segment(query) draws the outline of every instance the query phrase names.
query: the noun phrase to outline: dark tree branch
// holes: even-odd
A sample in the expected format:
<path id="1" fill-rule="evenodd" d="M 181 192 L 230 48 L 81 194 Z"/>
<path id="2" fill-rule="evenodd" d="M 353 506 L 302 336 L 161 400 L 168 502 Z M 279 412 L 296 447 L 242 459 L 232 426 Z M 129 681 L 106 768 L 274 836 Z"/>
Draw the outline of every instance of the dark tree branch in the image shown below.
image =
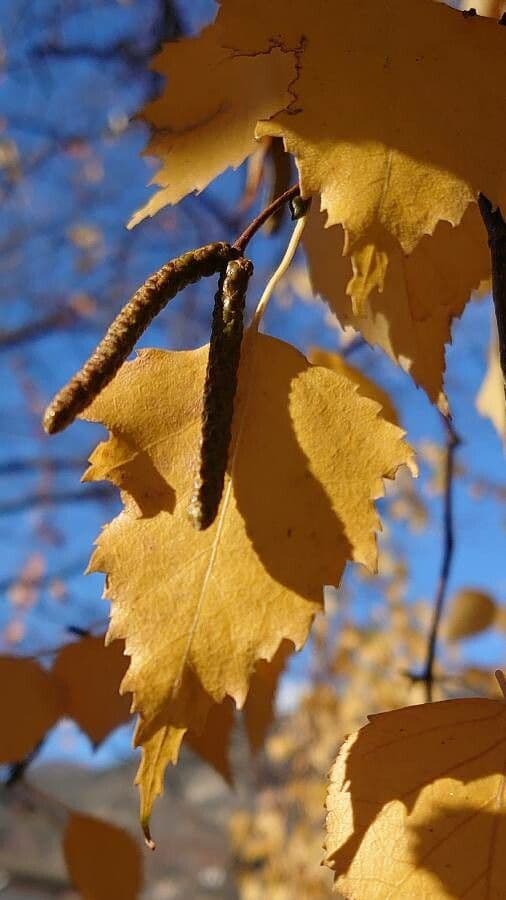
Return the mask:
<path id="1" fill-rule="evenodd" d="M 10 349 L 38 339 L 42 338 L 55 329 L 66 328 L 73 324 L 79 316 L 72 307 L 68 306 L 61 309 L 57 310 L 42 317 L 11 330 L 6 330 L 0 329 L 0 351 Z"/>
<path id="2" fill-rule="evenodd" d="M 21 474 L 28 474 L 41 471 L 54 473 L 58 472 L 75 471 L 81 471 L 86 467 L 87 463 L 86 458 L 71 458 L 63 459 L 47 457 L 36 457 L 27 459 L 11 459 L 3 461 L 0 465 L 0 477 Z"/>
<path id="3" fill-rule="evenodd" d="M 0 515 L 8 515 L 26 511 L 36 506 L 43 506 L 60 505 L 68 503 L 101 500 L 111 500 L 118 494 L 114 488 L 104 485 L 89 486 L 85 492 L 79 490 L 55 492 L 44 492 L 29 494 L 25 496 L 5 501 L 0 504 Z"/>
<path id="4" fill-rule="evenodd" d="M 499 348 L 501 367 L 506 387 L 506 223 L 499 208 L 494 208 L 489 199 L 481 193 L 478 198 L 479 207 L 487 231 L 492 263 L 492 282 L 493 298 L 499 336 Z"/>
<path id="5" fill-rule="evenodd" d="M 434 667 L 436 655 L 438 635 L 447 592 L 447 588 L 454 550 L 453 486 L 455 466 L 455 453 L 460 441 L 450 420 L 443 416 L 443 420 L 446 430 L 446 453 L 443 502 L 443 548 L 440 572 L 436 593 L 434 599 L 432 623 L 428 638 L 427 653 L 425 665 L 421 675 L 415 676 L 413 680 L 425 682 L 427 703 L 432 701 L 432 691 L 434 680 Z"/>

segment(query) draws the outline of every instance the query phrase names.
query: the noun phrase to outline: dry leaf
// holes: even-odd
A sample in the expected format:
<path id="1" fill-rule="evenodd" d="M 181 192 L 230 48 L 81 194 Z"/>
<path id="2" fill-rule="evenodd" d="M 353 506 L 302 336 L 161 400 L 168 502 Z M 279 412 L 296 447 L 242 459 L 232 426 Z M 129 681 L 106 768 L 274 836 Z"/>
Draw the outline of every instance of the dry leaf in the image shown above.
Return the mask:
<path id="1" fill-rule="evenodd" d="M 100 535 L 89 570 L 107 572 L 107 596 L 113 600 L 109 638 L 124 637 L 131 663 L 122 688 L 134 692 L 135 705 L 141 716 L 137 742 L 148 741 L 167 724 L 200 732 L 211 705 L 231 696 L 241 707 L 257 660 L 272 659 L 284 637 L 299 647 L 304 643 L 314 614 L 321 606 L 323 584 L 338 583 L 347 558 L 374 568 L 376 561 L 375 532 L 380 525 L 372 501 L 383 494 L 382 477 L 393 477 L 398 467 L 413 460 L 400 430 L 379 416 L 379 405 L 357 394 L 356 386 L 343 376 L 308 363 L 296 349 L 265 335 L 247 336 L 241 362 L 228 476 L 217 522 L 205 532 L 195 532 L 186 513 L 199 442 L 201 398 L 208 348 L 187 352 L 143 351 L 135 362 L 126 364 L 85 414 L 88 419 L 105 423 L 112 436 L 94 452 L 85 480 L 110 480 L 121 487 L 125 509 Z"/>
<path id="2" fill-rule="evenodd" d="M 143 866 L 138 846 L 130 834 L 123 829 L 93 817 L 74 813 L 69 816 L 63 838 L 63 845 L 65 860 L 72 884 L 79 892 L 83 900 L 136 900 L 140 895 L 143 879 Z"/>
<path id="3" fill-rule="evenodd" d="M 103 635 L 95 637 L 86 637 L 63 648 L 58 654 L 53 666 L 53 673 L 60 682 L 64 696 L 65 715 L 73 719 L 82 730 L 87 734 L 94 745 L 98 745 L 112 730 L 129 719 L 131 698 L 119 695 L 119 687 L 128 667 L 128 661 L 124 654 L 122 642 L 115 642 L 106 647 Z"/>
<path id="4" fill-rule="evenodd" d="M 360 312 L 354 311 L 348 292 L 359 290 L 358 273 L 351 284 L 353 271 L 351 261 L 343 256 L 344 234 L 341 227 L 324 228 L 324 215 L 311 208 L 303 238 L 313 290 L 326 300 L 343 327 L 350 325 L 361 333 L 370 344 L 379 346 L 423 387 L 431 400 L 446 408 L 442 392 L 445 363 L 445 345 L 450 339 L 452 319 L 461 315 L 471 294 L 489 274 L 490 263 L 485 231 L 477 207 L 473 205 L 465 214 L 461 224 L 454 229 L 447 223 L 439 223 L 432 237 L 424 237 L 410 256 L 404 255 L 399 247 L 391 246 L 390 261 L 384 282 L 371 283 L 365 275 L 360 293 Z"/>
<path id="5" fill-rule="evenodd" d="M 37 744 L 44 736 L 47 730 L 53 727 L 62 714 L 62 698 L 55 681 L 50 673 L 33 660 L 4 656 L 0 658 L 0 682 L 3 686 L 2 699 L 2 715 L 3 725 L 0 731 L 0 764 L 11 763 L 22 760 Z"/>
<path id="6" fill-rule="evenodd" d="M 152 181 L 162 188 L 131 220 L 131 226 L 169 203 L 174 204 L 191 191 L 200 191 L 228 166 L 238 167 L 258 146 L 254 138 L 255 125 L 259 119 L 268 118 L 291 102 L 289 87 L 296 75 L 295 58 L 278 47 L 267 48 L 264 55 L 237 55 L 233 47 L 227 46 L 227 38 L 216 25 L 206 28 L 199 36 L 168 44 L 155 59 L 154 68 L 168 79 L 168 85 L 162 96 L 145 107 L 142 114 L 152 128 L 152 136 L 145 152 L 162 159 L 162 166 Z"/>
<path id="7" fill-rule="evenodd" d="M 357 368 L 351 365 L 341 355 L 311 347 L 308 358 L 313 364 L 327 367 L 343 375 L 357 384 L 360 394 L 377 402 L 381 405 L 383 418 L 395 425 L 399 424 L 397 413 L 387 392 Z"/>
<path id="8" fill-rule="evenodd" d="M 491 421 L 502 440 L 506 445 L 506 402 L 504 378 L 501 367 L 499 352 L 499 340 L 496 326 L 493 322 L 491 340 L 490 344 L 487 371 L 476 400 L 476 406 L 479 413 Z"/>
<path id="9" fill-rule="evenodd" d="M 497 609 L 495 602 L 490 595 L 479 590 L 469 589 L 463 589 L 456 592 L 449 602 L 447 614 L 444 623 L 444 635 L 448 641 L 457 641 L 480 632 L 488 628 L 493 624 L 496 617 Z"/>
<path id="10" fill-rule="evenodd" d="M 347 739 L 333 768 L 327 802 L 326 864 L 335 871 L 336 888 L 345 896 L 365 900 L 468 897 L 479 898 L 502 898 L 506 881 L 506 818 L 504 808 L 504 761 L 506 749 L 506 705 L 503 700 L 464 699 L 414 706 L 370 717 L 370 723 Z"/>

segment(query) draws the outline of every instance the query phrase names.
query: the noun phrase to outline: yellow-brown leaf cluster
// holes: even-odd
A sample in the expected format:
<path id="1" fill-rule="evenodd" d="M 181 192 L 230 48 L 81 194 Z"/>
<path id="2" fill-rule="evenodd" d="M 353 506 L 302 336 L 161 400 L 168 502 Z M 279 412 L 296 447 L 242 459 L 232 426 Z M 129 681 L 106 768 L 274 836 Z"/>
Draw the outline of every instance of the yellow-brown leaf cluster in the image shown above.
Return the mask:
<path id="1" fill-rule="evenodd" d="M 460 315 L 471 293 L 490 275 L 486 239 L 475 202 L 480 190 L 498 206 L 506 207 L 506 179 L 503 163 L 504 84 L 506 80 L 506 33 L 496 19 L 467 15 L 432 0 L 404 0 L 317 2 L 309 16 L 306 2 L 243 0 L 239 11 L 233 0 L 223 0 L 215 20 L 200 35 L 164 47 L 154 65 L 168 80 L 163 93 L 143 111 L 153 131 L 147 151 L 159 157 L 162 165 L 154 180 L 161 189 L 133 219 L 133 223 L 195 190 L 201 190 L 227 166 L 237 166 L 254 151 L 254 137 L 282 139 L 297 163 L 303 196 L 314 195 L 313 228 L 306 240 L 314 288 L 325 297 L 343 324 L 352 324 L 413 375 L 432 400 L 447 408 L 442 389 L 445 344 L 450 338 L 451 320 Z M 501 4 L 487 4 L 484 13 L 495 17 Z"/>

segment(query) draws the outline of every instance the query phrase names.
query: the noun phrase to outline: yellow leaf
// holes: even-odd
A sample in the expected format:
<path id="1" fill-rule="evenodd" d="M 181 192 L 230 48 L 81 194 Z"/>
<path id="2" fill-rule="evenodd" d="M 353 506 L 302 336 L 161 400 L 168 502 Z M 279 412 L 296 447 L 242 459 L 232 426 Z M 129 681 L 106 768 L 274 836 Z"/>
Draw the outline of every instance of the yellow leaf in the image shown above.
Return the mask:
<path id="1" fill-rule="evenodd" d="M 238 56 L 217 25 L 205 29 L 200 36 L 168 44 L 155 59 L 155 69 L 168 79 L 168 86 L 159 99 L 146 106 L 142 113 L 152 129 L 152 136 L 145 153 L 157 156 L 163 163 L 153 181 L 162 188 L 130 221 L 131 227 L 169 203 L 175 204 L 188 193 L 201 190 L 228 166 L 238 167 L 257 147 L 254 132 L 257 121 L 270 116 L 289 105 L 292 98 L 288 87 L 296 75 L 295 58 L 276 47 L 266 49 L 265 54 Z"/>
<path id="2" fill-rule="evenodd" d="M 137 843 L 124 829 L 90 816 L 72 813 L 68 819 L 63 838 L 63 847 L 66 864 L 72 884 L 79 892 L 83 900 L 136 900 L 140 896 L 143 880 L 143 866 Z"/>
<path id="3" fill-rule="evenodd" d="M 142 737 L 142 757 L 134 783 L 139 786 L 140 800 L 140 822 L 148 844 L 154 848 L 154 844 L 151 839 L 149 823 L 154 800 L 163 793 L 165 770 L 169 764 L 176 764 L 186 729 L 168 724 L 157 728 L 152 734 Z M 136 744 L 140 744 L 139 734 L 141 719 L 139 721 L 134 740 Z"/>
<path id="4" fill-rule="evenodd" d="M 263 744 L 268 730 L 272 722 L 274 699 L 280 676 L 285 667 L 288 657 L 293 651 L 293 645 L 288 641 L 283 641 L 271 661 L 263 660 L 258 661 L 250 683 L 250 687 L 243 711 L 244 721 L 250 747 L 253 753 L 258 752 Z"/>
<path id="5" fill-rule="evenodd" d="M 215 22 L 198 37 L 185 40 L 163 50 L 159 68 L 170 77 L 168 93 L 146 111 L 156 130 L 149 148 L 164 160 L 158 180 L 164 189 L 134 220 L 201 187 L 229 165 L 237 165 L 252 149 L 250 128 L 258 117 L 256 136 L 282 137 L 297 161 L 303 195 L 319 194 L 330 225 L 341 224 L 346 231 L 345 252 L 354 255 L 357 272 L 367 266 L 369 282 L 381 285 L 393 238 L 409 254 L 425 234 L 431 234 L 441 219 L 456 226 L 480 190 L 499 206 L 506 207 L 506 174 L 503 163 L 504 89 L 506 78 L 506 32 L 493 19 L 463 16 L 460 11 L 426 0 L 365 0 L 315 1 L 308 16 L 307 0 L 274 0 L 270 2 L 222 0 Z M 170 158 L 173 146 L 182 152 Z"/>
<path id="6" fill-rule="evenodd" d="M 478 14 L 484 16 L 488 16 L 497 20 L 499 20 L 503 12 L 506 11 L 506 3 L 502 0 L 476 0 L 475 7 Z"/>
<path id="7" fill-rule="evenodd" d="M 107 572 L 106 595 L 113 600 L 109 638 L 124 637 L 131 663 L 122 688 L 133 692 L 146 735 L 167 722 L 201 731 L 211 703 L 230 695 L 241 707 L 257 659 L 271 659 L 285 637 L 299 647 L 304 643 L 313 617 L 321 605 L 323 585 L 338 582 L 347 558 L 376 567 L 375 532 L 380 525 L 372 500 L 383 494 L 382 477 L 393 477 L 399 465 L 413 461 L 411 451 L 401 440 L 402 432 L 378 416 L 379 405 L 359 395 L 350 380 L 326 369 L 311 366 L 293 347 L 260 334 L 246 342 L 241 363 L 228 476 L 217 522 L 203 534 L 195 531 L 188 520 L 187 507 L 193 481 L 200 430 L 201 397 L 208 347 L 189 352 L 144 351 L 135 362 L 127 364 L 87 411 L 87 419 L 104 422 L 111 432 L 110 440 L 95 450 L 85 479 L 128 483 L 124 512 L 102 531 L 89 570 Z M 150 497 L 149 514 L 139 515 L 146 494 Z M 177 500 L 171 513 L 166 500 L 171 491 Z"/>
<path id="8" fill-rule="evenodd" d="M 193 751 L 209 764 L 230 784 L 232 780 L 229 757 L 229 744 L 235 718 L 233 701 L 228 697 L 221 703 L 212 705 L 201 733 L 167 724 L 161 727 L 150 737 L 142 741 L 142 759 L 135 781 L 140 789 L 140 816 L 143 829 L 150 842 L 149 821 L 154 801 L 163 791 L 163 781 L 165 770 L 169 764 L 176 764 L 183 739 Z M 262 745 L 273 716 L 273 703 L 279 677 L 293 648 L 291 642 L 283 641 L 271 661 L 259 660 L 251 680 L 247 698 L 242 712 L 251 750 L 256 753 Z"/>
<path id="9" fill-rule="evenodd" d="M 494 322 L 492 328 L 492 334 L 489 351 L 488 368 L 476 400 L 476 406 L 479 413 L 490 420 L 494 426 L 501 439 L 506 443 L 506 403 L 504 377 L 502 372 L 499 353 L 499 342 L 497 330 Z"/>
<path id="10" fill-rule="evenodd" d="M 313 364 L 327 367 L 343 375 L 357 384 L 360 394 L 378 402 L 382 408 L 382 414 L 386 420 L 395 425 L 399 424 L 397 413 L 387 392 L 358 369 L 351 365 L 340 355 L 312 347 L 309 353 L 309 359 Z"/>
<path id="11" fill-rule="evenodd" d="M 119 695 L 119 687 L 128 667 L 128 661 L 124 654 L 122 642 L 115 642 L 106 648 L 103 635 L 96 637 L 86 637 L 61 649 L 53 665 L 53 673 L 61 684 L 64 693 L 65 715 L 73 719 L 89 737 L 93 744 L 98 745 L 114 728 L 130 719 L 130 697 Z"/>
<path id="12" fill-rule="evenodd" d="M 430 399 L 444 407 L 446 403 L 441 395 L 445 362 L 445 344 L 450 340 L 452 320 L 461 315 L 471 294 L 489 274 L 490 263 L 485 231 L 477 208 L 474 204 L 465 214 L 461 224 L 454 229 L 447 223 L 439 223 L 432 237 L 424 237 L 409 257 L 391 243 L 390 261 L 383 284 L 371 282 L 365 274 L 359 294 L 359 311 L 355 310 L 348 295 L 352 289 L 357 290 L 358 278 L 356 273 L 351 289 L 352 267 L 350 260 L 343 256 L 344 234 L 340 227 L 325 228 L 323 214 L 311 209 L 303 237 L 313 289 L 326 300 L 343 327 L 349 325 L 360 332 L 369 343 L 380 347 L 425 389 Z"/>
<path id="13" fill-rule="evenodd" d="M 44 736 L 47 730 L 53 727 L 62 714 L 62 700 L 58 686 L 50 673 L 33 660 L 4 656 L 0 658 L 0 682 L 4 687 L 2 693 L 2 726 L 0 730 L 0 764 L 13 763 L 21 760 L 31 751 Z"/>
<path id="14" fill-rule="evenodd" d="M 455 593 L 449 603 L 449 607 L 444 624 L 444 634 L 448 641 L 455 641 L 476 634 L 488 628 L 493 624 L 496 617 L 497 609 L 495 602 L 489 595 L 479 590 L 469 589 L 462 589 Z"/>
<path id="15" fill-rule="evenodd" d="M 506 881 L 506 819 L 504 805 L 504 763 L 506 748 L 506 705 L 503 700 L 464 699 L 421 705 L 372 716 L 368 725 L 348 738 L 333 767 L 327 801 L 326 864 L 335 871 L 336 888 L 345 896 L 369 900 L 425 898 L 502 898 Z"/>
<path id="16" fill-rule="evenodd" d="M 381 270 L 389 250 L 386 235 L 396 238 L 405 252 L 410 253 L 424 234 L 431 234 L 440 219 L 456 225 L 480 190 L 500 205 L 506 203 L 506 180 L 501 149 L 491 153 L 488 137 L 503 119 L 504 91 L 497 86 L 506 76 L 506 35 L 495 22 L 477 17 L 467 19 L 446 5 L 417 0 L 407 4 L 401 0 L 368 1 L 342 0 L 331 7 L 325 0 L 315 3 L 308 18 L 306 1 L 266 3 L 262 15 L 255 0 L 241 3 L 240 9 L 230 0 L 217 20 L 238 51 L 261 51 L 274 39 L 293 52 L 300 46 L 298 79 L 292 87 L 295 97 L 292 107 L 258 126 L 257 135 L 283 136 L 288 150 L 296 156 L 303 195 L 320 194 L 322 209 L 328 211 L 328 225 L 342 224 L 346 232 L 345 253 L 369 249 L 369 268 Z M 485 55 L 490 67 L 485 74 L 480 64 Z M 455 135 L 459 135 L 459 153 L 455 155 Z"/>

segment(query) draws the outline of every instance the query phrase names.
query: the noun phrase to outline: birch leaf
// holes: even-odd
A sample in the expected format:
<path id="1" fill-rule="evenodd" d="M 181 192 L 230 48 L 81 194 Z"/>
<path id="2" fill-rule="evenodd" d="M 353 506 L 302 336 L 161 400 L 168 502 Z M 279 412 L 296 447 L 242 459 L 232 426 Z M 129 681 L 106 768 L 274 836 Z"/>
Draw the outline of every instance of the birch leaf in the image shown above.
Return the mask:
<path id="1" fill-rule="evenodd" d="M 141 763 L 136 778 L 136 783 L 140 789 L 140 814 L 142 827 L 147 838 L 151 843 L 149 821 L 154 801 L 163 791 L 164 774 L 168 765 L 177 763 L 183 739 L 194 752 L 221 774 L 227 783 L 232 782 L 229 754 L 229 745 L 235 719 L 233 701 L 228 696 L 223 702 L 212 706 L 208 715 L 202 733 L 198 733 L 168 724 L 159 728 L 154 735 L 143 743 Z M 259 660 L 251 680 L 248 694 L 242 713 L 250 747 L 254 754 L 262 745 L 273 717 L 273 704 L 279 678 L 293 647 L 288 641 L 283 641 L 271 661 Z"/>
<path id="2" fill-rule="evenodd" d="M 368 717 L 370 723 L 347 739 L 333 768 L 327 802 L 326 864 L 335 871 L 336 888 L 346 897 L 358 897 L 362 900 L 473 897 L 501 897 L 506 883 L 506 821 L 504 791 L 504 761 L 506 749 L 506 705 L 503 700 L 464 699 L 420 705 Z"/>
<path id="3" fill-rule="evenodd" d="M 130 834 L 123 829 L 94 817 L 73 813 L 68 819 L 63 838 L 63 845 L 65 860 L 71 881 L 83 900 L 136 900 L 140 895 L 143 879 L 143 868 L 138 846 Z"/>
<path id="4" fill-rule="evenodd" d="M 395 425 L 399 424 L 397 413 L 387 392 L 357 368 L 351 365 L 341 355 L 316 348 L 312 348 L 309 354 L 309 359 L 313 364 L 327 367 L 347 377 L 358 385 L 359 393 L 379 403 L 382 408 L 382 414 L 386 420 Z"/>
<path id="5" fill-rule="evenodd" d="M 243 711 L 245 728 L 252 753 L 258 752 L 263 745 L 274 714 L 274 701 L 280 677 L 286 665 L 289 656 L 293 651 L 293 646 L 287 641 L 283 641 L 271 661 L 259 660 L 252 678 L 250 688 Z"/>
<path id="6" fill-rule="evenodd" d="M 3 724 L 0 730 L 0 764 L 13 763 L 21 760 L 31 751 L 44 736 L 47 730 L 53 727 L 63 713 L 62 698 L 58 685 L 54 680 L 51 673 L 41 667 L 35 660 L 4 656 L 0 656 L 0 682 L 4 687 L 2 694 L 2 716 Z"/>
<path id="7" fill-rule="evenodd" d="M 491 595 L 479 590 L 468 588 L 457 591 L 448 603 L 448 610 L 444 622 L 444 635 L 448 641 L 457 641 L 475 634 L 479 633 L 488 628 L 494 623 L 498 612 L 498 608 Z"/>
<path id="8" fill-rule="evenodd" d="M 309 17 L 305 0 L 274 0 L 270 2 L 222 0 L 215 21 L 200 35 L 169 46 L 163 51 L 161 67 L 170 77 L 167 91 L 146 113 L 155 128 L 150 148 L 162 159 L 161 192 L 134 220 L 178 199 L 196 186 L 187 155 L 197 153 L 198 189 L 229 165 L 236 165 L 251 149 L 249 130 L 263 102 L 267 109 L 256 128 L 256 136 L 281 137 L 297 161 L 303 195 L 318 194 L 329 225 L 341 224 L 345 232 L 345 253 L 352 254 L 357 272 L 367 269 L 369 283 L 382 286 L 394 240 L 409 254 L 425 234 L 432 234 L 440 219 L 457 225 L 480 190 L 496 204 L 506 209 L 506 172 L 504 166 L 504 113 L 506 73 L 506 31 L 493 20 L 476 16 L 464 17 L 460 11 L 429 0 L 360 0 L 315 0 Z M 171 161 L 174 137 L 182 140 L 187 152 Z M 283 86 L 282 66 L 288 68 Z"/>
<path id="9" fill-rule="evenodd" d="M 350 325 L 361 333 L 370 344 L 379 346 L 423 387 L 431 400 L 446 409 L 446 402 L 442 393 L 445 364 L 445 344 L 450 341 L 452 320 L 461 315 L 470 296 L 489 275 L 489 253 L 485 233 L 477 207 L 473 205 L 465 214 L 461 224 L 453 229 L 448 223 L 439 223 L 432 237 L 424 237 L 408 257 L 399 246 L 392 243 L 385 281 L 375 282 L 365 264 L 361 271 L 362 286 L 357 288 L 358 272 L 354 275 L 351 261 L 343 256 L 344 234 L 340 227 L 325 228 L 325 216 L 311 209 L 303 238 L 313 290 L 325 299 L 343 326 Z M 348 293 L 359 290 L 359 312 L 354 309 Z M 355 287 L 349 287 L 354 279 Z"/>
<path id="10" fill-rule="evenodd" d="M 264 54 L 238 57 L 233 48 L 226 46 L 226 36 L 221 34 L 218 25 L 204 29 L 200 36 L 168 44 L 155 59 L 153 67 L 169 81 L 161 97 L 146 106 L 142 113 L 152 130 L 152 136 L 145 153 L 155 155 L 163 162 L 153 181 L 162 188 L 131 220 L 131 226 L 169 203 L 174 204 L 191 191 L 200 191 L 228 166 L 238 167 L 258 146 L 253 135 L 258 119 L 268 118 L 291 103 L 292 97 L 288 87 L 296 75 L 295 58 L 278 48 L 268 48 Z"/>
<path id="11" fill-rule="evenodd" d="M 246 698 L 248 683 L 258 659 L 272 659 L 284 637 L 300 647 L 306 639 L 313 616 L 321 605 L 323 584 L 338 583 L 347 558 L 376 567 L 375 532 L 380 525 L 372 501 L 383 493 L 382 477 L 393 477 L 398 467 L 413 460 L 400 430 L 378 416 L 379 405 L 358 395 L 352 382 L 327 369 L 312 366 L 293 348 L 268 336 L 247 337 L 242 355 L 228 475 L 218 519 L 206 532 L 195 532 L 186 513 L 193 482 L 200 431 L 201 398 L 208 348 L 187 352 L 144 351 L 135 362 L 126 364 L 85 414 L 88 419 L 105 423 L 112 436 L 94 452 L 85 479 L 127 484 L 129 493 L 123 490 L 124 512 L 102 531 L 89 570 L 107 572 L 106 595 L 113 600 L 109 638 L 124 637 L 131 662 L 122 689 L 131 691 L 142 720 L 138 737 L 140 743 L 166 723 L 200 732 L 211 704 L 220 702 L 229 694 L 240 707 Z M 146 493 L 150 498 L 148 514 L 140 513 Z M 176 497 L 172 513 L 166 506 L 169 492 Z"/>
<path id="12" fill-rule="evenodd" d="M 65 715 L 73 719 L 82 730 L 87 734 L 94 745 L 98 745 L 112 730 L 130 718 L 130 697 L 119 695 L 118 690 L 128 665 L 121 642 L 115 642 L 106 647 L 103 635 L 95 637 L 85 637 L 63 648 L 57 655 L 52 671 L 61 684 L 64 693 Z"/>

